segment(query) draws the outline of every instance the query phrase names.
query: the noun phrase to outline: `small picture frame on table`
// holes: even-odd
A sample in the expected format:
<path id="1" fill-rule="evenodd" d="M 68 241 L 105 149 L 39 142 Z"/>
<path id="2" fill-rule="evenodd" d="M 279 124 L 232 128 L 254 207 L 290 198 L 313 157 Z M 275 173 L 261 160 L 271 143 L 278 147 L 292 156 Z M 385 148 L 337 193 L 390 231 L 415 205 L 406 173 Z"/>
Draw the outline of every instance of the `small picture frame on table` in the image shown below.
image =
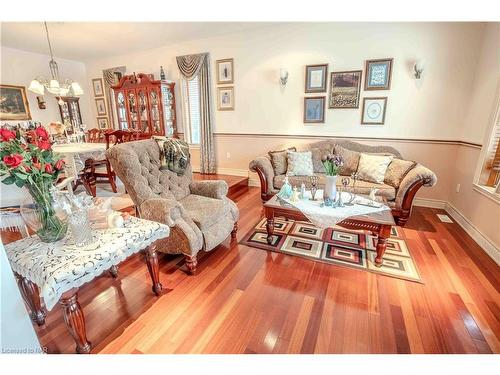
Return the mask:
<path id="1" fill-rule="evenodd" d="M 318 96 L 316 97 L 304 97 L 304 108 L 303 123 L 325 123 L 325 110 L 326 96 Z"/>
<path id="2" fill-rule="evenodd" d="M 373 90 L 389 90 L 391 85 L 392 68 L 393 64 L 393 58 L 384 58 L 386 59 L 368 60 L 366 61 L 365 72 L 365 81 L 364 90 L 368 91 Z"/>
<path id="3" fill-rule="evenodd" d="M 305 93 L 315 93 L 326 92 L 327 88 L 328 64 L 320 64 L 316 65 L 307 65 L 305 72 Z"/>
<path id="4" fill-rule="evenodd" d="M 385 116 L 387 104 L 387 97 L 371 97 L 367 98 L 363 98 L 362 118 L 361 123 L 365 125 L 383 125 L 385 122 Z"/>

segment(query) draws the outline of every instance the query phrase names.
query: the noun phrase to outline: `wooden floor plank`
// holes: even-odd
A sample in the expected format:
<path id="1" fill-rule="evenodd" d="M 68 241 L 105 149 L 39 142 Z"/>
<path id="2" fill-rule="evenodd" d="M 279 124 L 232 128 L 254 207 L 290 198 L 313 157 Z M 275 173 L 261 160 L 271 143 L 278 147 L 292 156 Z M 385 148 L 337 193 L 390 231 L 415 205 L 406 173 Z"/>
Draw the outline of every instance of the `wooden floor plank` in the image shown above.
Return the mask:
<path id="1" fill-rule="evenodd" d="M 400 238 L 404 238 L 420 272 L 424 284 L 416 283 L 345 267 L 326 264 L 288 255 L 266 252 L 227 240 L 200 260 L 200 272 L 194 276 L 187 275 L 182 268 L 184 264 L 182 256 L 165 256 L 160 258 L 160 279 L 168 292 L 158 298 L 151 294 L 150 281 L 143 255 L 133 256 L 120 266 L 118 280 L 104 275 L 80 289 L 79 299 L 86 317 L 89 340 L 94 344 L 92 353 L 387 353 L 500 353 L 500 269 L 456 223 L 443 223 L 435 216 L 444 210 L 416 207 L 406 227 L 398 229 Z M 73 353 L 75 345 L 65 326 L 60 307 L 56 306 L 48 315 L 45 327 L 34 326 L 41 343 L 51 353 Z M 235 198 L 240 210 L 238 240 L 242 239 L 263 214 L 259 189 L 251 188 Z M 2 232 L 2 241 L 6 243 L 19 237 L 12 232 Z M 239 184 L 241 180 L 235 179 L 229 183 Z"/>

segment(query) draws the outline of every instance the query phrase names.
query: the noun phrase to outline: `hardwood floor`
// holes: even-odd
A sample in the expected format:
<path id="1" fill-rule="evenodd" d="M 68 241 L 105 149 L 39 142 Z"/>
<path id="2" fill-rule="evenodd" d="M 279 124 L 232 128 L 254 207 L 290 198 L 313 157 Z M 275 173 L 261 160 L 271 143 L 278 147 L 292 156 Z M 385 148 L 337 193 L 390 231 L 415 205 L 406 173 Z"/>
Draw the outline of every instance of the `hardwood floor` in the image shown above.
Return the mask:
<path id="1" fill-rule="evenodd" d="M 182 271 L 182 257 L 165 257 L 160 260 L 160 277 L 165 289 L 170 291 L 158 298 L 152 295 L 149 278 L 142 255 L 134 256 L 121 265 L 117 281 L 106 275 L 81 288 L 80 302 L 85 313 L 89 340 L 94 344 L 92 353 L 500 353 L 500 269 L 457 224 L 442 223 L 435 215 L 443 210 L 416 207 L 407 226 L 400 230 L 419 268 L 424 284 L 410 282 L 372 273 L 259 250 L 227 241 L 199 261 L 199 273 L 190 277 Z M 60 308 L 56 307 L 48 315 L 45 327 L 35 327 L 41 342 L 51 352 L 73 353 L 74 344 L 65 327 Z M 238 239 L 242 238 L 263 214 L 258 188 L 250 188 L 248 193 L 235 198 L 241 211 Z"/>

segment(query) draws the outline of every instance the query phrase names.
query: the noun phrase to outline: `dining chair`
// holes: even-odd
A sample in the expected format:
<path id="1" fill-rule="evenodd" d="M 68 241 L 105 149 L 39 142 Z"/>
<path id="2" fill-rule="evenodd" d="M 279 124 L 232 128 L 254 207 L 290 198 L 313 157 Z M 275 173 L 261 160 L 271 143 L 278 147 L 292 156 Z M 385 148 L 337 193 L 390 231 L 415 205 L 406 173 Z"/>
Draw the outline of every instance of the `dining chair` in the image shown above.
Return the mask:
<path id="1" fill-rule="evenodd" d="M 87 134 L 86 141 L 90 143 L 99 143 L 104 141 L 104 135 L 102 131 L 102 130 L 95 128 L 91 129 L 87 132 Z"/>

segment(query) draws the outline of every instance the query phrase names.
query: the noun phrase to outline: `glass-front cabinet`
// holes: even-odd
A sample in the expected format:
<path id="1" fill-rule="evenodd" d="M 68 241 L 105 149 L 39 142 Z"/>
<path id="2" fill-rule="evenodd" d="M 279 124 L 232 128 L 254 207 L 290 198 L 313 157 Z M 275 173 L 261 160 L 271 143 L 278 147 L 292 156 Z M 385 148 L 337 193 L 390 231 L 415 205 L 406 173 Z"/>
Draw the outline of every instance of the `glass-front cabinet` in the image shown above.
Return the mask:
<path id="1" fill-rule="evenodd" d="M 66 125 L 66 130 L 67 134 L 72 134 L 80 130 L 80 126 L 82 125 L 82 121 L 80 109 L 79 104 L 79 98 L 75 97 L 56 97 L 57 102 L 58 101 L 62 123 Z"/>
<path id="2" fill-rule="evenodd" d="M 146 138 L 153 135 L 177 137 L 175 109 L 174 82 L 162 80 L 154 80 L 150 74 L 139 73 L 133 75 L 123 76 L 118 85 L 113 86 L 115 97 L 117 112 L 117 116 L 119 128 L 123 130 L 132 130 L 140 132 L 142 137 Z"/>

